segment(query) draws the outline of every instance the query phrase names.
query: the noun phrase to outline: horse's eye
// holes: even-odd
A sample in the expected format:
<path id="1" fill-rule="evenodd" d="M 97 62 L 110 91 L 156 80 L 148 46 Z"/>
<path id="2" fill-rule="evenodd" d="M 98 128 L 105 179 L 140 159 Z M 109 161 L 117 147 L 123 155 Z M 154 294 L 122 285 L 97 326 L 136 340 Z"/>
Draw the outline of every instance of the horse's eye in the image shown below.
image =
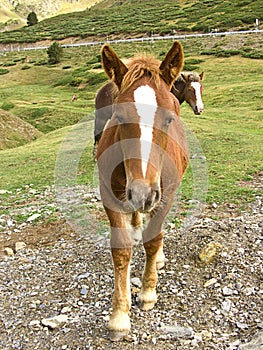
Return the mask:
<path id="1" fill-rule="evenodd" d="M 170 117 L 166 118 L 165 122 L 165 126 L 169 126 L 175 119 L 174 116 L 168 116 Z"/>

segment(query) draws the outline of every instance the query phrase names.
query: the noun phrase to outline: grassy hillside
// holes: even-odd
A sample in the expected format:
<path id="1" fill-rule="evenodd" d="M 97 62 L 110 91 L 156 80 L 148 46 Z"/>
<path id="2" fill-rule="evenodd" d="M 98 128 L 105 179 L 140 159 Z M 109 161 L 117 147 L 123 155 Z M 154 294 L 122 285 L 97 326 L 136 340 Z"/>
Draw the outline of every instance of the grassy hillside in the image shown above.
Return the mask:
<path id="1" fill-rule="evenodd" d="M 14 1 L 10 0 L 2 0 L 0 6 L 0 29 L 7 30 L 16 29 L 25 25 L 28 14 L 33 11 L 37 14 L 38 20 L 43 20 L 43 19 L 64 13 L 68 13 L 78 11 L 82 11 L 92 6 L 100 0 L 57 0 L 42 1 L 36 0 L 18 0 Z"/>
<path id="2" fill-rule="evenodd" d="M 178 32 L 209 32 L 217 29 L 221 30 L 226 30 L 255 29 L 255 19 L 258 18 L 261 26 L 263 18 L 263 4 L 261 0 L 250 1 L 242 0 L 238 0 L 224 1 L 226 0 L 186 1 L 175 2 L 172 0 L 160 0 L 155 2 L 146 0 L 142 1 L 133 0 L 117 1 L 106 0 L 100 2 L 93 7 L 85 11 L 58 16 L 40 22 L 35 26 L 10 32 L 0 33 L 0 42 L 5 43 L 11 43 L 34 42 L 42 40 L 61 40 L 74 37 L 83 39 L 114 38 L 137 36 L 145 36 L 171 34 Z"/>
<path id="3" fill-rule="evenodd" d="M 262 116 L 263 60 L 243 57 L 247 47 L 262 46 L 262 36 L 254 37 L 242 37 L 230 38 L 188 39 L 182 42 L 185 52 L 185 68 L 205 72 L 204 89 L 205 112 L 199 117 L 195 116 L 188 105 L 182 105 L 182 117 L 189 129 L 193 131 L 200 143 L 207 160 L 209 172 L 209 184 L 208 201 L 240 201 L 253 199 L 256 194 L 255 190 L 249 186 L 249 181 L 262 171 Z M 93 119 L 94 97 L 97 90 L 107 79 L 99 62 L 99 47 L 82 48 L 66 49 L 61 63 L 55 66 L 48 65 L 46 51 L 34 51 L 29 53 L 29 62 L 25 63 L 25 52 L 12 52 L 1 57 L 2 69 L 7 70 L 6 74 L 0 75 L 0 108 L 7 110 L 32 125 L 44 134 L 35 141 L 15 149 L 0 150 L 1 162 L 0 189 L 12 190 L 33 183 L 37 188 L 52 184 L 54 179 L 56 156 L 65 137 L 73 124 L 85 117 L 88 121 Z M 124 58 L 128 58 L 140 51 L 153 53 L 161 59 L 171 45 L 171 40 L 152 43 L 113 45 L 114 49 Z M 92 184 L 93 179 L 92 144 L 92 121 L 82 127 L 87 131 L 87 147 L 78 165 L 78 182 Z M 185 198 L 191 197 L 191 170 L 185 180 Z M 77 93 L 78 99 L 75 103 L 71 101 L 72 93 Z"/>

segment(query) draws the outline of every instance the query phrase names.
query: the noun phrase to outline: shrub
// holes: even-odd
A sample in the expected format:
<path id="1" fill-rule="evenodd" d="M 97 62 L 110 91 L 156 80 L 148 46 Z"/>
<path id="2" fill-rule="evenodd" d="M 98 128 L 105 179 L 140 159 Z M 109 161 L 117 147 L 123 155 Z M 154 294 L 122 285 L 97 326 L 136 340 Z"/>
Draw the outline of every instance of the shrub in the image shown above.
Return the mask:
<path id="1" fill-rule="evenodd" d="M 34 63 L 35 66 L 40 66 L 45 65 L 48 63 L 46 61 L 42 60 Z"/>
<path id="2" fill-rule="evenodd" d="M 101 62 L 101 56 L 99 55 L 94 56 L 91 60 L 90 58 L 89 62 L 88 60 L 86 64 L 88 65 Z"/>
<path id="3" fill-rule="evenodd" d="M 244 52 L 243 51 L 242 56 L 246 58 L 257 59 L 263 59 L 263 53 L 255 50 L 253 50 L 249 52 Z"/>
<path id="4" fill-rule="evenodd" d="M 87 77 L 87 81 L 89 85 L 93 86 L 94 85 L 100 84 L 104 82 L 105 82 L 106 78 L 105 74 L 104 73 L 104 72 L 100 73 L 88 73 Z"/>
<path id="5" fill-rule="evenodd" d="M 185 71 L 194 71 L 199 69 L 199 67 L 194 65 L 189 64 L 185 62 L 183 69 Z"/>
<path id="6" fill-rule="evenodd" d="M 33 26 L 37 24 L 38 23 L 38 19 L 36 13 L 34 12 L 30 12 L 27 17 L 27 25 L 29 26 Z"/>
<path id="7" fill-rule="evenodd" d="M 63 49 L 59 43 L 58 42 L 54 42 L 47 50 L 48 58 L 49 56 L 48 62 L 51 64 L 55 64 L 60 62 L 63 55 Z"/>
<path id="8" fill-rule="evenodd" d="M 11 109 L 15 106 L 13 103 L 6 101 L 4 101 L 1 107 L 1 109 L 5 110 L 6 111 L 10 110 Z"/>
<path id="9" fill-rule="evenodd" d="M 31 118 L 34 119 L 36 119 L 42 117 L 47 111 L 48 113 L 48 108 L 46 107 L 40 107 L 42 108 L 38 108 L 34 110 L 31 114 Z"/>
<path id="10" fill-rule="evenodd" d="M 6 62 L 2 64 L 5 68 L 6 67 L 14 66 L 17 64 L 14 62 Z"/>
<path id="11" fill-rule="evenodd" d="M 0 68 L 0 75 L 3 75 L 9 73 L 9 70 L 7 69 Z"/>
<path id="12" fill-rule="evenodd" d="M 205 61 L 204 60 L 195 58 L 190 58 L 185 60 L 185 64 L 190 65 L 196 65 L 201 63 Z"/>
<path id="13" fill-rule="evenodd" d="M 95 63 L 97 64 L 93 64 L 92 67 L 94 69 L 98 69 L 102 68 L 102 64 L 100 63 Z"/>

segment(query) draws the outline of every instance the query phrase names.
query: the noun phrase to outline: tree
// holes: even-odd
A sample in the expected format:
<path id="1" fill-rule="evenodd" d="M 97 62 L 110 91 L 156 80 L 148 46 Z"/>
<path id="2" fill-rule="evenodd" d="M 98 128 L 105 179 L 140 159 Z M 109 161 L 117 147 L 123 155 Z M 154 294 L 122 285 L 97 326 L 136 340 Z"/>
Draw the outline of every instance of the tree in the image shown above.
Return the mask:
<path id="1" fill-rule="evenodd" d="M 60 62 L 63 55 L 63 49 L 59 43 L 58 42 L 54 42 L 47 50 L 47 53 L 49 58 L 48 62 L 52 64 L 55 64 Z"/>
<path id="2" fill-rule="evenodd" d="M 31 14 L 30 12 L 27 18 L 27 25 L 29 26 L 33 26 L 37 24 L 38 22 L 38 20 L 37 16 L 35 12 L 31 12 Z"/>

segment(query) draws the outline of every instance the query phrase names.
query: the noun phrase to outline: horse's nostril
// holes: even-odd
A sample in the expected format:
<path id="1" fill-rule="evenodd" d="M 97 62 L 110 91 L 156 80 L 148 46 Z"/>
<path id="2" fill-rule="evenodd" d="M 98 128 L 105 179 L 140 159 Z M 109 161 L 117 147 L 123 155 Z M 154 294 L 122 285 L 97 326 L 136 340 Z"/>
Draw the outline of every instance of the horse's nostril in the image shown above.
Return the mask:
<path id="1" fill-rule="evenodd" d="M 155 202 L 159 202 L 160 198 L 160 191 L 159 190 L 155 190 Z"/>
<path id="2" fill-rule="evenodd" d="M 127 193 L 127 197 L 128 201 L 131 201 L 132 199 L 132 190 L 130 189 L 128 189 Z"/>

